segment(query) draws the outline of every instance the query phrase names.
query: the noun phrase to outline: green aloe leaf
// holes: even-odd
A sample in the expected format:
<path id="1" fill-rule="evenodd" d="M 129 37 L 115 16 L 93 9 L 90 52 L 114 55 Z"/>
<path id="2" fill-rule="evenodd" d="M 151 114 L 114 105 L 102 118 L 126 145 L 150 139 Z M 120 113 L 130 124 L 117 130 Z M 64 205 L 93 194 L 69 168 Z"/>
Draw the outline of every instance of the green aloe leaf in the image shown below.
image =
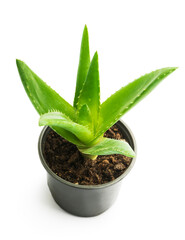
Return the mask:
<path id="1" fill-rule="evenodd" d="M 57 93 L 51 88 L 34 73 L 25 63 L 19 60 L 16 60 L 17 65 L 18 69 L 22 82 L 27 94 L 35 108 L 40 115 L 49 112 L 47 111 L 55 110 L 60 111 L 73 120 L 75 120 L 76 116 L 74 108 L 67 102 Z"/>
<path id="2" fill-rule="evenodd" d="M 78 123 L 86 126 L 92 126 L 92 122 L 91 113 L 89 108 L 87 104 L 84 104 L 80 109 L 78 112 Z"/>
<path id="3" fill-rule="evenodd" d="M 22 82 L 27 94 L 35 108 L 40 115 L 52 110 L 56 110 L 60 111 L 64 113 L 72 119 L 76 119 L 76 115 L 74 110 L 72 106 L 68 103 L 44 82 L 23 62 L 19 60 L 16 60 L 17 65 L 18 69 Z M 79 145 L 83 145 L 80 141 L 75 135 L 68 131 L 59 127 L 54 126 L 56 127 L 52 127 L 53 130 L 66 139 L 74 144 Z"/>
<path id="4" fill-rule="evenodd" d="M 79 148 L 79 149 L 83 154 L 94 155 L 105 155 L 118 154 L 122 154 L 129 157 L 135 157 L 135 153 L 127 142 L 123 140 L 118 140 L 106 138 L 103 138 L 99 143 L 91 147 L 87 148 Z"/>
<path id="5" fill-rule="evenodd" d="M 74 134 L 66 130 L 61 127 L 55 126 L 50 126 L 55 132 L 70 142 L 78 146 L 82 146 L 83 147 L 84 145 Z"/>
<path id="6" fill-rule="evenodd" d="M 70 132 L 79 138 L 80 141 L 86 143 L 90 142 L 93 138 L 92 132 L 86 127 L 82 125 L 76 123 L 72 121 L 63 114 L 59 112 L 51 112 L 41 115 L 40 119 L 39 120 L 39 125 L 42 126 L 47 125 L 53 127 L 53 126 L 60 127 Z"/>
<path id="7" fill-rule="evenodd" d="M 90 58 L 89 43 L 88 30 L 86 25 L 85 25 L 82 38 L 80 54 L 79 64 L 78 69 L 76 85 L 76 89 L 75 94 L 73 106 L 76 108 L 77 108 L 78 99 L 83 86 L 86 79 L 88 70 L 90 65 Z"/>
<path id="8" fill-rule="evenodd" d="M 78 100 L 77 108 L 79 109 L 85 104 L 87 105 L 89 110 L 90 110 L 90 114 L 92 119 L 92 129 L 95 131 L 98 119 L 100 106 L 100 90 L 99 75 L 98 60 L 98 56 L 97 52 L 96 52 L 91 62 L 87 76 L 86 80 L 84 84 Z M 89 112 L 86 113 L 87 117 L 88 119 L 89 117 Z"/>
<path id="9" fill-rule="evenodd" d="M 100 126 L 98 131 L 97 136 L 99 136 L 112 126 L 112 125 L 118 121 L 120 117 L 124 114 L 140 101 L 147 95 L 166 77 L 174 71 L 177 69 L 173 67 L 171 68 L 165 68 L 154 71 L 139 78 L 119 90 L 111 96 L 101 105 L 100 116 Z"/>

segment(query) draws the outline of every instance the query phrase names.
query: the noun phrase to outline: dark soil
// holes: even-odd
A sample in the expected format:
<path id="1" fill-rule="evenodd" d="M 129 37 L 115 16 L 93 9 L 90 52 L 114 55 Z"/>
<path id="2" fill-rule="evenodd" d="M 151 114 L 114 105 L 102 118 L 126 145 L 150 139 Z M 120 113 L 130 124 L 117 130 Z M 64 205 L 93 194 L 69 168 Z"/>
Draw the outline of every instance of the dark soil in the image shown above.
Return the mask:
<path id="1" fill-rule="evenodd" d="M 124 172 L 131 162 L 132 158 L 127 157 L 119 154 L 98 156 L 96 160 L 84 159 L 81 154 L 78 150 L 76 146 L 61 137 L 52 130 L 51 130 L 46 138 L 44 149 L 44 155 L 46 162 L 53 172 L 62 178 L 68 181 L 76 184 L 85 185 L 92 185 L 103 184 L 113 180 L 120 176 Z M 114 125 L 103 135 L 109 138 L 120 139 L 124 139 L 124 137 L 117 127 L 118 126 Z"/>

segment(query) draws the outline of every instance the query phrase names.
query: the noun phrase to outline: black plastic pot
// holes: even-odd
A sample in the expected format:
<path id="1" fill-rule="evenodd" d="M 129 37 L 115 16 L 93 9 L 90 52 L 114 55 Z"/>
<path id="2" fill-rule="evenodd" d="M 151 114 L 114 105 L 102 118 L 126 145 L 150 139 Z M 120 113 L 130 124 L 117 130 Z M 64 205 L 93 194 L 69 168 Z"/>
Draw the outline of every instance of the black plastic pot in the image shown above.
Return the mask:
<path id="1" fill-rule="evenodd" d="M 136 158 L 133 158 L 131 163 L 124 173 L 119 177 L 113 181 L 105 184 L 97 185 L 77 185 L 64 180 L 56 175 L 47 165 L 43 155 L 43 149 L 46 137 L 50 130 L 50 127 L 44 127 L 40 135 L 38 146 L 39 154 L 42 163 L 47 172 L 47 180 L 50 191 L 54 199 L 60 207 L 69 212 L 73 214 L 78 216 L 89 217 L 98 215 L 106 210 L 113 204 L 117 197 L 121 184 L 121 180 L 126 176 L 133 166 Z M 122 132 L 125 138 L 131 146 L 136 153 L 136 145 L 134 137 L 132 133 L 128 127 L 122 121 L 118 121 L 117 124 L 118 127 Z"/>

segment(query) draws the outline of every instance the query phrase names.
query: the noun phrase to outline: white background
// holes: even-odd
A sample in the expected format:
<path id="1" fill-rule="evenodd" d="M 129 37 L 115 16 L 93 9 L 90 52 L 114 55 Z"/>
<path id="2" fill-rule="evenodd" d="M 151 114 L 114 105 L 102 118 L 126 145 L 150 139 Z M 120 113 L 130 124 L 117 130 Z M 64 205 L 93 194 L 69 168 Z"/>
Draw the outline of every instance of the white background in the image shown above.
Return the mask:
<path id="1" fill-rule="evenodd" d="M 0 238 L 4 240 L 15 239 L 71 239 L 125 239 L 129 240 L 140 239 L 144 240 L 185 239 L 185 157 L 184 150 L 185 126 L 184 108 L 185 98 L 185 13 L 184 1 L 158 0 L 100 1 L 61 1 L 35 1 L 5 0 L 0 2 L 0 107 L 1 113 L 0 190 Z M 137 141 L 138 153 L 136 163 L 129 175 L 123 181 L 121 191 L 115 204 L 106 212 L 98 217 L 88 218 L 75 217 L 61 210 L 52 199 L 46 184 L 46 173 L 40 162 L 37 151 L 37 143 L 39 134 L 41 130 L 38 126 L 39 117 L 30 102 L 23 88 L 16 68 L 15 59 L 20 59 L 24 61 L 45 81 L 57 91 L 68 101 L 72 104 L 74 92 L 80 45 L 83 28 L 86 23 L 89 29 L 91 56 L 97 50 L 99 55 L 101 90 L 101 100 L 103 101 L 122 86 L 146 73 L 159 68 L 175 66 L 180 68 L 167 78 L 145 99 L 135 107 L 122 118 L 132 130 Z"/>

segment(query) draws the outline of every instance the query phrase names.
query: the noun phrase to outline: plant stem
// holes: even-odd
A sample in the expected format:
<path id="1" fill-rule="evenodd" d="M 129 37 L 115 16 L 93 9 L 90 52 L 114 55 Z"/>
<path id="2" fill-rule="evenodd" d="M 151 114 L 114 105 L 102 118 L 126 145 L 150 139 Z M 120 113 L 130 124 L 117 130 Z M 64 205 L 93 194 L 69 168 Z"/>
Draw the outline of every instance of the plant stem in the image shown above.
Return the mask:
<path id="1" fill-rule="evenodd" d="M 98 155 L 94 155 L 84 154 L 82 152 L 83 157 L 86 159 L 96 160 L 96 159 Z"/>

